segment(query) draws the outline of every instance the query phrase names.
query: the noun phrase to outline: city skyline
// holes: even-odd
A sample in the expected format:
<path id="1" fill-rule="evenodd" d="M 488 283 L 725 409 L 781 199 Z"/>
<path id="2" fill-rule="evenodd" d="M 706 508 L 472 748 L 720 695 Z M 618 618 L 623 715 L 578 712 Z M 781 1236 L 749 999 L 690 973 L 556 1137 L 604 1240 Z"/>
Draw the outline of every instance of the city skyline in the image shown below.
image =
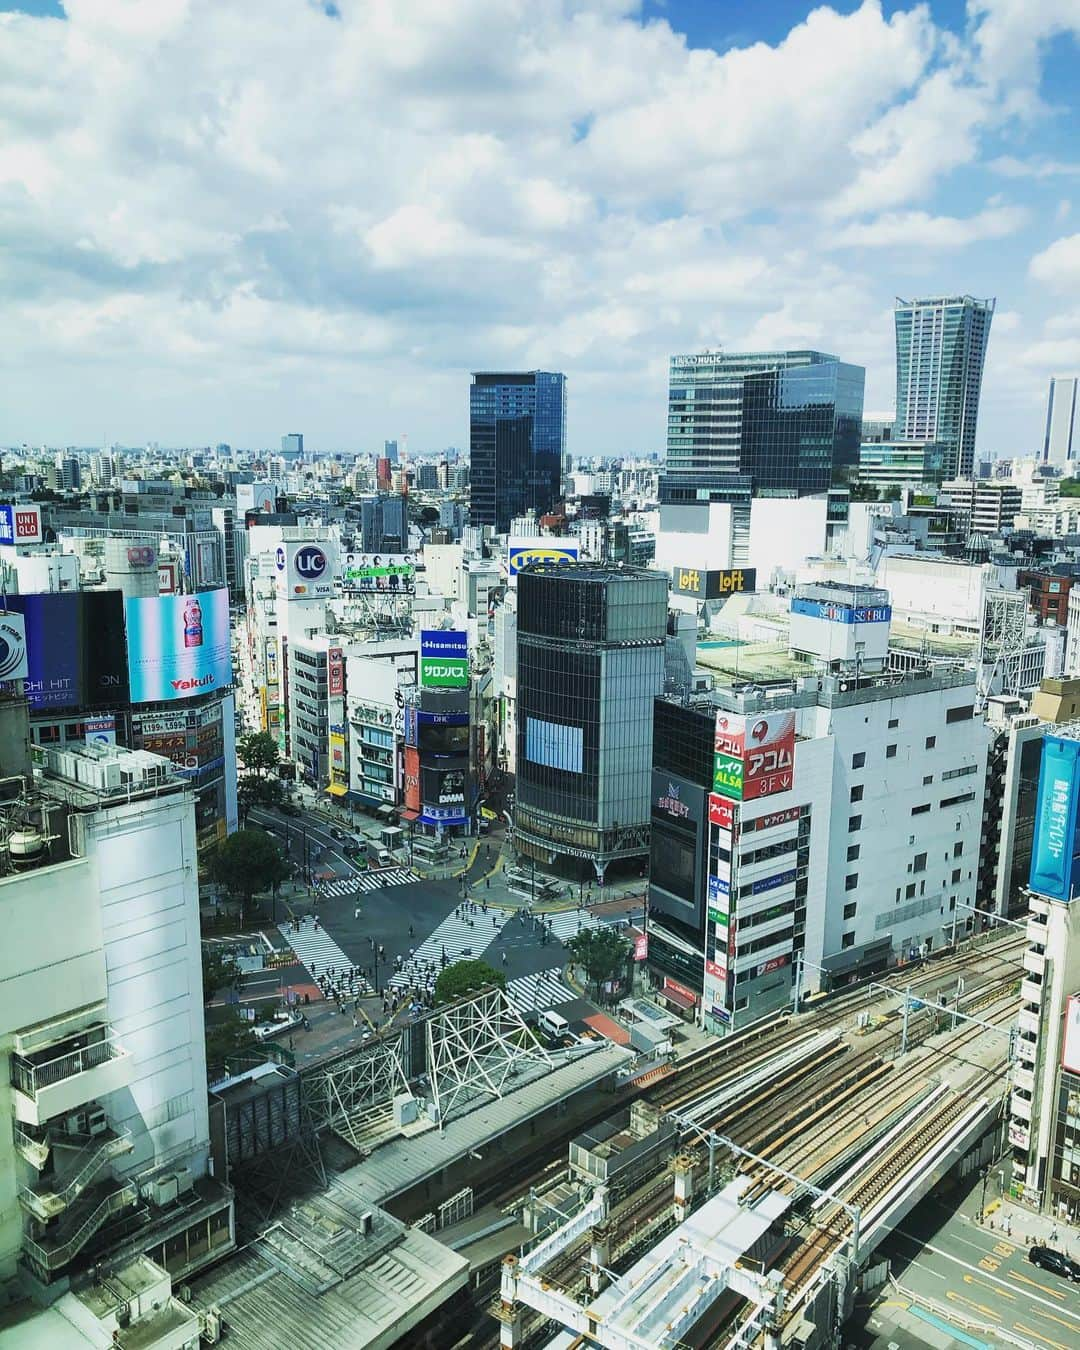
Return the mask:
<path id="1" fill-rule="evenodd" d="M 705 3 L 568 3 L 559 7 L 399 4 L 391 17 L 369 6 L 269 0 L 254 31 L 237 4 L 156 6 L 26 0 L 0 4 L 7 91 L 0 239 L 6 257 L 0 444 L 276 444 L 286 426 L 303 425 L 310 449 L 370 449 L 401 433 L 417 451 L 467 443 L 469 370 L 564 370 L 573 389 L 566 433 L 571 454 L 649 453 L 665 446 L 667 363 L 676 352 L 817 347 L 867 369 L 865 409 L 892 410 L 894 296 L 968 293 L 998 297 L 983 384 L 977 454 L 1038 454 L 1043 447 L 1048 379 L 1080 369 L 1080 311 L 1064 298 L 1080 283 L 1074 70 L 1080 24 L 1075 4 L 1054 0 L 1023 14 L 995 0 L 819 8 L 773 0 L 733 16 Z"/>

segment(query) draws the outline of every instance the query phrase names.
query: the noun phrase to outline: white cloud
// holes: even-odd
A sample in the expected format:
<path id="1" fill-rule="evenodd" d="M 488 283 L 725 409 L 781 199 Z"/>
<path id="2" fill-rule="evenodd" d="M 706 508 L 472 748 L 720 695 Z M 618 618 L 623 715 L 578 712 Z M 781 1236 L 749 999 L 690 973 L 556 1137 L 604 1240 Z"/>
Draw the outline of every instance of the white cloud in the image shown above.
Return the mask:
<path id="1" fill-rule="evenodd" d="M 868 399 L 891 399 L 892 328 L 888 305 L 893 292 L 976 286 L 969 272 L 985 240 L 1007 248 L 1028 223 L 1022 207 L 999 202 L 978 158 L 988 134 L 1037 110 L 1042 44 L 1069 25 L 1070 4 L 974 3 L 970 31 L 950 35 L 914 0 L 884 16 L 878 0 L 844 14 L 818 6 L 781 41 L 715 51 L 693 47 L 665 21 L 643 22 L 636 0 L 338 0 L 339 19 L 312 0 L 231 0 L 68 0 L 66 22 L 0 14 L 0 369 L 5 383 L 0 439 L 86 439 L 100 434 L 271 442 L 285 422 L 304 426 L 314 443 L 376 444 L 384 416 L 407 419 L 413 445 L 463 440 L 468 368 L 483 364 L 564 364 L 571 378 L 571 431 L 598 450 L 662 446 L 666 355 L 701 343 L 747 345 L 813 342 L 869 367 Z M 993 171 L 1018 179 L 1065 177 L 1066 164 L 1022 157 L 1015 134 Z M 947 194 L 958 171 L 974 204 Z M 866 250 L 855 267 L 834 248 Z M 1008 303 L 1017 312 L 1032 298 L 1014 292 Z"/>
<path id="2" fill-rule="evenodd" d="M 1080 233 L 1059 239 L 1031 259 L 1029 271 L 1036 280 L 1058 286 L 1080 286 Z"/>
<path id="3" fill-rule="evenodd" d="M 1022 160 L 1012 156 L 1001 156 L 987 163 L 990 169 L 1007 177 L 1041 179 L 1056 177 L 1080 176 L 1080 161 L 1074 162 L 1035 158 L 1028 160 Z"/>
<path id="4" fill-rule="evenodd" d="M 1028 221 L 1029 213 L 1025 208 L 1013 206 L 989 207 L 972 217 L 931 216 L 928 212 L 918 211 L 886 213 L 867 223 L 853 223 L 835 232 L 831 240 L 836 246 L 869 248 L 922 249 L 951 249 L 962 248 L 980 240 L 997 239 L 1016 233 Z"/>

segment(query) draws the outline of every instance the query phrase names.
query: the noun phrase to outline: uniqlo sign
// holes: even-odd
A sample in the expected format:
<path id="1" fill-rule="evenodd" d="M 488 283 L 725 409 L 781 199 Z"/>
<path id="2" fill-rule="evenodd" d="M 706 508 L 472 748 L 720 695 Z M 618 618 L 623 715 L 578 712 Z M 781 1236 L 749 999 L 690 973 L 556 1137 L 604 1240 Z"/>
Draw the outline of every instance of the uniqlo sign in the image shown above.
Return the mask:
<path id="1" fill-rule="evenodd" d="M 36 543 L 42 540 L 41 518 L 40 507 L 3 505 L 0 509 L 0 543 Z"/>

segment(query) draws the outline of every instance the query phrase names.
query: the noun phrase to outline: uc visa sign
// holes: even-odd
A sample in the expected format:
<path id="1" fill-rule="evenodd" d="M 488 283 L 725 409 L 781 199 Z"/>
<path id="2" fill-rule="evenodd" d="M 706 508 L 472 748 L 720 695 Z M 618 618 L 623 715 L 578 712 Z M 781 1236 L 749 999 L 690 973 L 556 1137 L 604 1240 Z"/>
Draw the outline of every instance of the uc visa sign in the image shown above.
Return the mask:
<path id="1" fill-rule="evenodd" d="M 1031 890 L 1041 895 L 1062 901 L 1070 900 L 1080 884 L 1080 857 L 1078 853 L 1078 811 L 1080 807 L 1080 742 L 1048 734 L 1043 741 L 1029 882 Z"/>
<path id="2" fill-rule="evenodd" d="M 331 545 L 327 543 L 286 541 L 277 547 L 274 557 L 274 564 L 278 579 L 278 593 L 288 601 L 328 598 L 335 594 L 334 576 L 336 559 Z"/>

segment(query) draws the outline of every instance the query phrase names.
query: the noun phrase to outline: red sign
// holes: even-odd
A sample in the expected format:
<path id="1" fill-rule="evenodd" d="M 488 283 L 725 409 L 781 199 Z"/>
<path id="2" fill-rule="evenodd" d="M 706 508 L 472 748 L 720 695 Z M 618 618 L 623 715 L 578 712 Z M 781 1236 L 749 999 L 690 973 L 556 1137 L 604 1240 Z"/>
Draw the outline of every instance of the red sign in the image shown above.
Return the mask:
<path id="1" fill-rule="evenodd" d="M 41 518 L 39 507 L 14 510 L 14 533 L 15 539 L 31 542 L 40 542 L 42 538 Z"/>
<path id="2" fill-rule="evenodd" d="M 132 546 L 127 549 L 127 559 L 130 566 L 137 567 L 148 567 L 154 565 L 157 559 L 157 552 L 152 546 L 144 545 L 142 546 Z"/>
<path id="3" fill-rule="evenodd" d="M 404 800 L 406 810 L 417 812 L 421 810 L 419 776 L 419 751 L 416 747 L 406 746 L 404 750 Z"/>
<path id="4" fill-rule="evenodd" d="M 780 969 L 788 965 L 790 959 L 786 954 L 772 959 L 759 965 L 756 972 L 757 977 L 761 977 L 776 970 Z"/>
<path id="5" fill-rule="evenodd" d="M 756 818 L 755 825 L 756 830 L 762 830 L 798 820 L 801 813 L 801 808 L 797 806 L 785 810 L 764 815 Z"/>
<path id="6" fill-rule="evenodd" d="M 792 709 L 747 722 L 746 743 L 743 753 L 743 801 L 749 801 L 788 790 L 793 786 L 794 748 L 795 740 L 795 715 Z"/>
<path id="7" fill-rule="evenodd" d="M 716 794 L 709 794 L 709 823 L 725 829 L 732 829 L 734 820 L 734 803 Z"/>
<path id="8" fill-rule="evenodd" d="M 331 647 L 328 652 L 328 696 L 342 696 L 345 691 L 345 672 L 343 656 L 343 650 L 339 647 Z"/>
<path id="9" fill-rule="evenodd" d="M 664 988 L 670 989 L 686 998 L 694 1003 L 698 1003 L 698 995 L 691 990 L 675 981 L 669 977 L 665 977 L 664 982 Z"/>
<path id="10" fill-rule="evenodd" d="M 648 959 L 648 937 L 647 933 L 638 936 L 635 941 L 633 960 L 637 961 L 643 961 Z"/>
<path id="11" fill-rule="evenodd" d="M 707 973 L 717 979 L 726 980 L 728 972 L 726 966 L 713 961 L 706 960 L 705 965 L 705 969 Z"/>
<path id="12" fill-rule="evenodd" d="M 745 718 L 740 714 L 727 715 L 719 712 L 716 717 L 714 749 L 716 754 L 728 755 L 742 759 L 744 755 L 745 739 Z"/>

